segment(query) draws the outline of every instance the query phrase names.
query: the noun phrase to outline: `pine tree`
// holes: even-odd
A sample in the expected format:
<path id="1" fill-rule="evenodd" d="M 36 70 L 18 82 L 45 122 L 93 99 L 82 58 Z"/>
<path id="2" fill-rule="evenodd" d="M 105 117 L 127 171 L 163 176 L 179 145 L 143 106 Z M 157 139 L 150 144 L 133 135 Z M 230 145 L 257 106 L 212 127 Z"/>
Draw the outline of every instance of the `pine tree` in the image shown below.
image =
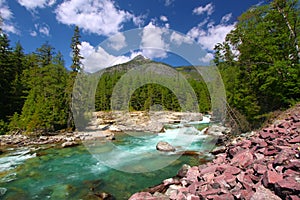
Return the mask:
<path id="1" fill-rule="evenodd" d="M 72 52 L 72 63 L 71 68 L 73 72 L 78 72 L 82 70 L 82 64 L 81 60 L 84 58 L 80 55 L 80 50 L 79 46 L 81 45 L 80 39 L 80 35 L 79 28 L 77 25 L 74 30 L 74 34 L 72 38 L 71 46 Z"/>

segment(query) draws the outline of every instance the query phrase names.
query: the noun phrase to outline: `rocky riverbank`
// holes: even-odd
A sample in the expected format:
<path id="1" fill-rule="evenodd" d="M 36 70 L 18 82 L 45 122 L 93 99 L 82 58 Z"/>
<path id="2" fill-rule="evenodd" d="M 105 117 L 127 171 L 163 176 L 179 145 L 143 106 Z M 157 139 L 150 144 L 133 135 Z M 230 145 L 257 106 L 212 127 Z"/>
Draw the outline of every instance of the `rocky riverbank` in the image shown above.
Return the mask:
<path id="1" fill-rule="evenodd" d="M 214 151 L 217 155 L 213 161 L 203 165 L 190 167 L 185 164 L 175 177 L 164 180 L 161 184 L 131 196 L 130 200 L 154 199 L 191 199 L 196 200 L 200 199 L 223 200 L 245 199 L 258 200 L 276 200 L 283 199 L 300 200 L 300 104 L 294 108 L 284 113 L 284 118 L 278 119 L 271 125 L 243 137 L 236 138 L 220 151 Z"/>
<path id="2" fill-rule="evenodd" d="M 57 144 L 61 144 L 63 148 L 77 145 L 81 143 L 81 141 L 86 140 L 93 140 L 97 139 L 110 140 L 114 138 L 114 133 L 107 131 L 97 132 L 84 132 L 64 133 L 51 135 L 43 136 L 45 135 L 37 136 L 32 136 L 19 134 L 13 135 L 1 135 L 0 138 L 0 146 L 4 148 L 5 147 L 19 147 L 33 145 Z"/>
<path id="3" fill-rule="evenodd" d="M 201 113 L 187 113 L 166 111 L 148 112 L 142 112 L 137 112 L 97 112 L 93 113 L 93 117 L 86 128 L 86 132 L 53 133 L 46 135 L 27 134 L 29 135 L 22 134 L 0 135 L 0 146 L 3 147 L 12 146 L 16 147 L 32 145 L 57 144 L 61 144 L 64 147 L 74 146 L 80 143 L 84 140 L 97 140 L 95 139 L 113 140 L 115 133 L 127 131 L 140 131 L 157 133 L 163 131 L 164 125 L 182 122 L 200 121 L 204 118 Z"/>

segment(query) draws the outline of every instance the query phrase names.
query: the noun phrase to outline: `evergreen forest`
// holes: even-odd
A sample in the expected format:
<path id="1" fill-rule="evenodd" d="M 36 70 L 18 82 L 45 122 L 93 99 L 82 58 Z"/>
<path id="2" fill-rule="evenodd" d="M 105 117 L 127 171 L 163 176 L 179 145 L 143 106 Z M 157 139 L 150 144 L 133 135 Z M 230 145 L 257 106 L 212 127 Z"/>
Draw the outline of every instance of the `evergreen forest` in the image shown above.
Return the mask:
<path id="1" fill-rule="evenodd" d="M 223 43 L 216 44 L 214 62 L 221 74 L 226 88 L 227 101 L 232 109 L 239 113 L 254 127 L 258 127 L 276 111 L 285 109 L 300 101 L 300 51 L 299 47 L 300 33 L 300 9 L 297 0 L 275 0 L 259 6 L 252 7 L 240 16 L 234 30 L 229 33 Z M 74 82 L 78 73 L 84 73 L 83 58 L 80 53 L 80 39 L 79 28 L 75 27 L 73 36 L 70 40 L 70 50 L 72 54 L 72 66 L 66 66 L 62 54 L 47 42 L 33 52 L 25 54 L 21 43 L 11 44 L 8 36 L 0 29 L 0 88 L 1 92 L 0 107 L 0 134 L 13 133 L 44 134 L 61 130 L 75 130 L 72 113 L 72 96 Z M 128 107 L 132 111 L 150 110 L 153 105 L 161 105 L 164 110 L 182 111 L 179 100 L 171 90 L 161 85 L 152 83 L 143 85 L 135 90 L 131 96 Z M 99 80 L 95 96 L 95 110 L 100 111 L 110 111 L 113 90 L 120 79 L 129 70 L 141 64 L 154 62 L 138 57 L 130 62 L 107 68 Z M 191 65 L 173 68 L 185 77 L 197 96 L 199 111 L 204 113 L 210 111 L 210 97 L 206 85 L 201 76 L 197 74 Z M 188 103 L 190 98 L 186 97 Z"/>

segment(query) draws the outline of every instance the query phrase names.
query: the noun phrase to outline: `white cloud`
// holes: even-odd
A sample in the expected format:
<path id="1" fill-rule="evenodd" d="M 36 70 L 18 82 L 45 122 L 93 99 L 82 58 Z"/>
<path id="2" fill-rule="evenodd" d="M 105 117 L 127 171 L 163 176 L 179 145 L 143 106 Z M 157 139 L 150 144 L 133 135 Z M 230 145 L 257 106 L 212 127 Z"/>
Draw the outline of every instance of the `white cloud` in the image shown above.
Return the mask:
<path id="1" fill-rule="evenodd" d="M 19 34 L 19 32 L 16 27 L 15 24 L 13 24 L 11 20 L 13 19 L 13 14 L 7 4 L 5 0 L 0 0 L 0 14 L 3 20 L 2 25 L 2 30 L 9 33 Z"/>
<path id="2" fill-rule="evenodd" d="M 207 53 L 204 57 L 200 58 L 200 62 L 201 61 L 205 63 L 209 63 L 214 57 L 215 56 L 211 53 Z"/>
<path id="3" fill-rule="evenodd" d="M 84 69 L 86 72 L 90 72 L 92 73 L 111 66 L 124 63 L 129 61 L 131 60 L 138 55 L 142 55 L 142 53 L 140 52 L 131 52 L 130 56 L 115 56 L 108 53 L 101 47 L 93 47 L 90 43 L 86 42 L 82 42 L 80 48 L 81 53 L 84 58 L 83 61 Z"/>
<path id="4" fill-rule="evenodd" d="M 168 18 L 167 17 L 162 15 L 161 17 L 160 15 L 160 20 L 164 22 L 167 22 L 168 20 Z"/>
<path id="5" fill-rule="evenodd" d="M 176 0 L 165 0 L 165 6 L 169 6 Z"/>
<path id="6" fill-rule="evenodd" d="M 109 47 L 118 51 L 118 50 L 122 49 L 122 48 L 127 46 L 126 41 L 126 40 L 125 36 L 121 33 L 117 33 L 117 34 L 113 36 L 108 39 L 108 45 Z"/>
<path id="7" fill-rule="evenodd" d="M 176 44 L 177 45 L 181 45 L 183 43 L 192 44 L 193 41 L 192 38 L 185 35 L 182 35 L 178 33 L 174 32 L 173 32 L 170 37 L 170 41 Z"/>
<path id="8" fill-rule="evenodd" d="M 236 24 L 228 24 L 230 25 L 221 24 L 217 25 L 209 24 L 207 30 L 205 30 L 200 27 L 194 27 L 186 34 L 192 38 L 196 39 L 198 43 L 202 45 L 203 47 L 204 48 L 210 51 L 213 51 L 215 45 L 224 41 L 226 36 L 230 31 L 234 29 L 235 25 Z"/>
<path id="9" fill-rule="evenodd" d="M 221 23 L 227 23 L 232 17 L 232 13 L 227 13 L 229 14 L 224 15 L 221 20 Z"/>
<path id="10" fill-rule="evenodd" d="M 114 1 L 110 0 L 66 0 L 59 5 L 55 11 L 57 20 L 63 24 L 72 25 L 76 25 L 86 31 L 91 33 L 95 33 L 99 35 L 109 36 L 119 32 L 122 28 L 122 24 L 127 21 L 132 20 L 136 24 L 142 23 L 142 19 L 140 17 L 136 17 L 130 13 L 126 11 L 118 9 L 114 4 Z"/>
<path id="11" fill-rule="evenodd" d="M 37 24 L 33 25 L 35 26 L 36 31 L 33 31 L 30 33 L 33 37 L 37 35 L 37 31 L 38 32 L 43 35 L 48 36 L 50 36 L 50 28 L 47 24 L 43 23 L 45 24 Z"/>
<path id="12" fill-rule="evenodd" d="M 211 3 L 207 4 L 208 5 L 198 7 L 193 10 L 193 13 L 199 15 L 206 13 L 208 14 L 206 15 L 211 15 L 214 11 L 214 7 L 212 3 Z"/>
<path id="13" fill-rule="evenodd" d="M 142 15 L 138 16 L 132 16 L 133 23 L 137 26 L 140 27 L 144 25 L 144 18 L 146 18 L 146 16 L 145 15 Z"/>
<path id="14" fill-rule="evenodd" d="M 37 8 L 44 8 L 48 6 L 53 6 L 56 2 L 56 0 L 17 0 L 19 4 L 23 6 L 28 10 L 35 10 Z"/>
<path id="15" fill-rule="evenodd" d="M 167 56 L 167 52 L 168 46 L 163 39 L 163 34 L 164 34 L 168 31 L 166 30 L 168 29 L 155 26 L 151 21 L 147 26 L 145 26 L 142 32 L 142 37 L 140 49 L 141 47 L 143 55 L 151 59 L 154 58 L 164 58 Z"/>
<path id="16" fill-rule="evenodd" d="M 37 32 L 35 31 L 31 31 L 30 34 L 32 37 L 36 37 L 37 36 Z"/>

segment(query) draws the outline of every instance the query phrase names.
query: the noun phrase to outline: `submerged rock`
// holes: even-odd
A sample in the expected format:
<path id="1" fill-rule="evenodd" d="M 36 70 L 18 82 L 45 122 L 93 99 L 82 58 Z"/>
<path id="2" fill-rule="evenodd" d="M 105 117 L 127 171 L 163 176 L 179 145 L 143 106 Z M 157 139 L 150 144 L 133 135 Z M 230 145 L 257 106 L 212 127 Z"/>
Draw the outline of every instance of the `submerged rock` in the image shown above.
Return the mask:
<path id="1" fill-rule="evenodd" d="M 170 144 L 167 142 L 161 141 L 156 145 L 156 149 L 160 151 L 170 152 L 174 152 L 176 150 L 175 147 L 174 147 Z"/>

